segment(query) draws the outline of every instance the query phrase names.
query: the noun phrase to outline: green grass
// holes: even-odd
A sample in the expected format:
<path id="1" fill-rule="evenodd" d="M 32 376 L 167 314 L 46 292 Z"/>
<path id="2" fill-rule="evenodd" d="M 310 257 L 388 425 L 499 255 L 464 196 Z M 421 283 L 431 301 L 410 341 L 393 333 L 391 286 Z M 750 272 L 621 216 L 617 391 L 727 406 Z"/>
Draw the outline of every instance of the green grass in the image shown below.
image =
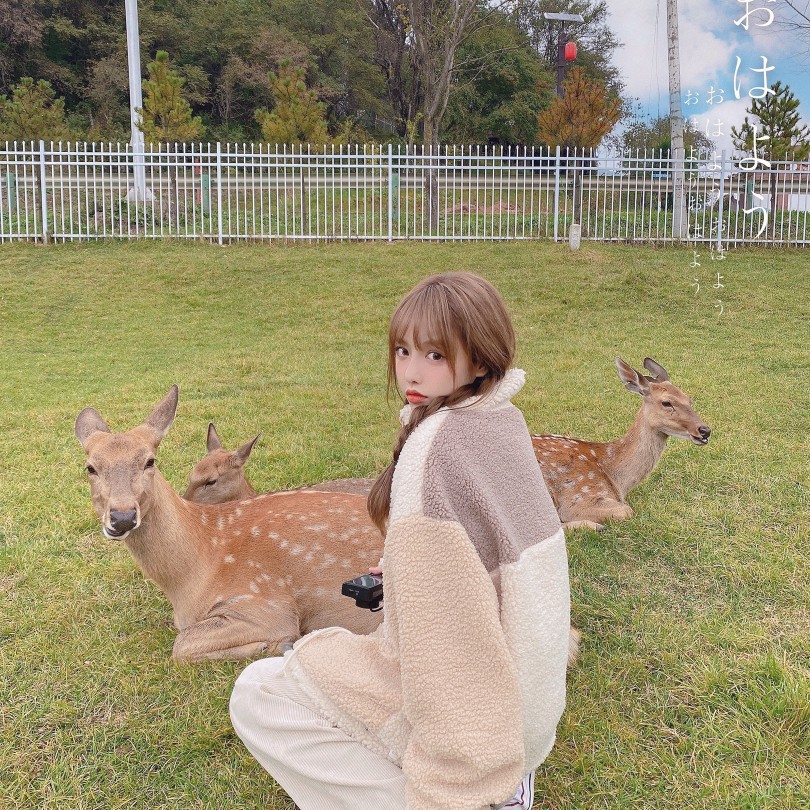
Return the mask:
<path id="1" fill-rule="evenodd" d="M 174 634 L 168 602 L 140 574 L 124 547 L 103 539 L 89 502 L 81 449 L 72 434 L 75 417 L 87 404 L 98 408 L 114 431 L 138 424 L 175 381 L 181 386 L 179 415 L 159 454 L 160 468 L 178 490 L 203 451 L 207 421 L 213 419 L 229 447 L 265 432 L 248 466 L 257 489 L 290 487 L 334 477 L 373 475 L 387 462 L 395 430 L 395 408 L 384 396 L 386 318 L 401 295 L 427 272 L 456 268 L 479 272 L 498 284 L 513 311 L 527 386 L 517 399 L 532 429 L 604 440 L 625 431 L 639 400 L 621 387 L 612 362 L 617 354 L 638 368 L 645 355 L 660 361 L 714 430 L 707 449 L 671 441 L 656 472 L 629 497 L 637 516 L 602 533 L 569 534 L 574 621 L 585 632 L 581 659 L 570 677 L 569 701 L 556 747 L 538 773 L 537 808 L 807 808 L 810 794 L 810 578 L 808 441 L 810 389 L 810 279 L 807 254 L 794 251 L 731 251 L 724 263 L 711 262 L 707 250 L 693 269 L 691 249 L 585 245 L 578 253 L 551 243 L 449 245 L 237 246 L 102 243 L 85 246 L 2 246 L 0 258 L 0 794 L 2 808 L 256 808 L 286 810 L 292 806 L 234 737 L 226 710 L 230 689 L 243 662 L 179 666 L 169 659 Z M 719 268 L 725 288 L 711 288 Z"/>

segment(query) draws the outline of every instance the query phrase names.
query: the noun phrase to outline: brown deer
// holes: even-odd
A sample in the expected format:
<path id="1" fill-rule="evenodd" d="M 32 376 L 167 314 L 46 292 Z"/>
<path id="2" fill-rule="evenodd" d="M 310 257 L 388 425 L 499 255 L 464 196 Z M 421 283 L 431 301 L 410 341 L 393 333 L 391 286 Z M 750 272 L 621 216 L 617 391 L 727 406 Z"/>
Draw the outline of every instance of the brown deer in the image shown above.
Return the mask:
<path id="1" fill-rule="evenodd" d="M 686 439 L 698 445 L 708 445 L 711 430 L 693 409 L 690 398 L 672 383 L 665 369 L 649 357 L 644 359 L 644 366 L 654 377 L 644 376 L 618 357 L 616 363 L 619 376 L 627 389 L 642 396 L 642 404 L 631 427 L 623 437 L 607 442 L 594 442 L 554 435 L 537 435 L 532 437 L 536 456 L 561 520 L 566 528 L 585 527 L 600 530 L 606 521 L 621 521 L 633 516 L 633 511 L 625 501 L 627 494 L 650 474 L 658 462 L 669 436 Z"/>
<path id="2" fill-rule="evenodd" d="M 198 503 L 214 504 L 255 497 L 257 493 L 246 477 L 244 466 L 261 434 L 234 450 L 225 450 L 213 423 L 209 423 L 206 446 L 208 452 L 197 464 L 189 475 L 189 483 L 183 498 Z M 307 491 L 332 492 L 341 492 L 367 496 L 375 479 L 365 478 L 344 478 L 324 482 L 301 488 Z"/>
<path id="3" fill-rule="evenodd" d="M 173 658 L 185 661 L 253 657 L 282 650 L 306 632 L 329 626 L 343 626 L 357 633 L 368 633 L 380 623 L 381 614 L 361 609 L 341 594 L 341 583 L 376 565 L 382 552 L 382 538 L 368 516 L 364 496 L 299 490 L 265 495 L 219 505 L 199 505 L 180 498 L 154 465 L 157 449 L 175 419 L 179 389 L 174 385 L 144 423 L 124 433 L 112 433 L 96 410 L 85 407 L 76 420 L 75 433 L 86 453 L 92 503 L 108 539 L 123 540 L 146 577 L 152 579 L 172 604 L 178 634 L 173 647 Z"/>

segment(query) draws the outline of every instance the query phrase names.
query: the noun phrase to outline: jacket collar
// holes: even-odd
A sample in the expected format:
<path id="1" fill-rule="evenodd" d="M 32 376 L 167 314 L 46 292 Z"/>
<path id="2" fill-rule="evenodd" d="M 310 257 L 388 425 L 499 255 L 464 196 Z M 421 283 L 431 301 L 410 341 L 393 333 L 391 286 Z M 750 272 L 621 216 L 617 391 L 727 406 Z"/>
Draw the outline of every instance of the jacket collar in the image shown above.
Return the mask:
<path id="1" fill-rule="evenodd" d="M 441 408 L 439 412 L 458 409 L 494 410 L 508 404 L 515 395 L 521 390 L 525 383 L 525 371 L 517 368 L 511 368 L 506 373 L 503 379 L 486 395 L 475 395 L 450 408 Z M 413 408 L 408 402 L 400 411 L 400 420 L 403 425 L 408 424 Z"/>

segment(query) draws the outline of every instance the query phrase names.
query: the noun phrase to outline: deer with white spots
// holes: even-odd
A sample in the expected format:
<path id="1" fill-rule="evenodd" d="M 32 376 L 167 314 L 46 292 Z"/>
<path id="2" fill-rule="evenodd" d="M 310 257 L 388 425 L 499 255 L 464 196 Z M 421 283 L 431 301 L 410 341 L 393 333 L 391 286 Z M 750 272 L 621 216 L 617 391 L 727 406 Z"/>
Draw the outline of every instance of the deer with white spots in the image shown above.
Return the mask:
<path id="1" fill-rule="evenodd" d="M 357 608 L 353 601 L 341 595 L 341 583 L 368 570 L 381 557 L 383 540 L 368 516 L 364 496 L 301 490 L 269 494 L 218 505 L 201 505 L 181 499 L 159 472 L 155 464 L 157 449 L 174 421 L 178 400 L 178 388 L 174 385 L 144 423 L 124 433 L 111 433 L 101 416 L 93 408 L 85 408 L 76 419 L 75 434 L 85 450 L 92 502 L 106 538 L 123 541 L 146 577 L 152 579 L 172 604 L 177 632 L 173 650 L 174 659 L 185 661 L 246 658 L 282 651 L 306 632 L 329 626 L 343 626 L 357 633 L 368 633 L 378 625 L 382 615 Z"/>
<path id="2" fill-rule="evenodd" d="M 257 493 L 247 478 L 244 470 L 244 466 L 261 434 L 232 451 L 224 449 L 220 438 L 213 423 L 209 423 L 206 443 L 207 453 L 195 466 L 190 475 L 187 489 L 183 496 L 185 499 L 199 503 L 213 504 L 256 497 Z M 369 478 L 341 478 L 301 488 L 308 491 L 331 492 L 341 492 L 367 496 L 374 481 Z"/>
<path id="3" fill-rule="evenodd" d="M 708 444 L 711 430 L 694 410 L 690 398 L 671 382 L 665 369 L 649 357 L 644 359 L 644 366 L 654 377 L 639 373 L 618 357 L 616 363 L 619 377 L 628 390 L 642 396 L 642 404 L 628 432 L 620 438 L 607 442 L 593 442 L 556 435 L 534 435 L 532 439 L 537 459 L 561 520 L 566 528 L 584 527 L 599 530 L 606 521 L 621 521 L 633 516 L 633 510 L 625 501 L 626 495 L 650 474 L 660 459 L 669 436 L 686 439 L 701 446 Z"/>

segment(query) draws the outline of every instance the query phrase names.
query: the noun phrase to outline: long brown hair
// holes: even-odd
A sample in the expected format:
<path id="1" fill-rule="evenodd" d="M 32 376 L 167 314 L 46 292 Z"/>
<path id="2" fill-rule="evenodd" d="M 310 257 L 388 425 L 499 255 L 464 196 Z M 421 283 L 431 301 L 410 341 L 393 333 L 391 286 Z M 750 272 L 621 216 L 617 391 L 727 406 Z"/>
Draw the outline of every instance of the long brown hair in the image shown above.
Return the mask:
<path id="1" fill-rule="evenodd" d="M 396 347 L 407 337 L 427 336 L 438 351 L 446 357 L 450 367 L 454 372 L 458 351 L 466 352 L 473 367 L 484 367 L 487 373 L 444 397 L 437 397 L 413 409 L 408 423 L 401 428 L 395 444 L 392 461 L 376 480 L 368 497 L 368 513 L 384 535 L 390 509 L 391 485 L 395 467 L 406 440 L 422 421 L 443 407 L 453 407 L 473 395 L 484 396 L 493 390 L 512 364 L 515 352 L 515 336 L 510 317 L 502 297 L 492 284 L 480 277 L 468 272 L 452 272 L 429 277 L 417 284 L 399 303 L 392 316 L 388 335 L 389 351 L 387 382 L 389 395 L 396 391 Z"/>

